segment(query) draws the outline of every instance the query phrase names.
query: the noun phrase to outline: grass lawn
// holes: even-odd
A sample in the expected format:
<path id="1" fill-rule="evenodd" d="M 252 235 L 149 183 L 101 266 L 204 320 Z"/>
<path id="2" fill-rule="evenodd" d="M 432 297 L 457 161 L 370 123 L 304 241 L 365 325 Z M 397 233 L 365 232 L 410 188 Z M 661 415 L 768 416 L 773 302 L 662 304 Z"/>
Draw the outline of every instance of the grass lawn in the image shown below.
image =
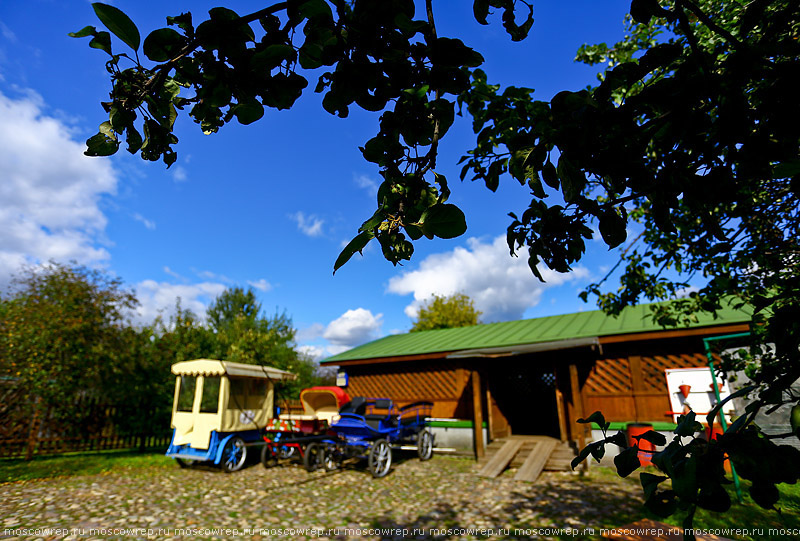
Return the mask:
<path id="1" fill-rule="evenodd" d="M 175 467 L 174 461 L 161 454 L 152 454 L 133 451 L 107 451 L 91 453 L 80 453 L 58 456 L 36 457 L 29 462 L 22 459 L 0 459 L 0 484 L 11 482 L 70 476 L 99 474 L 112 471 L 129 471 L 171 467 Z"/>

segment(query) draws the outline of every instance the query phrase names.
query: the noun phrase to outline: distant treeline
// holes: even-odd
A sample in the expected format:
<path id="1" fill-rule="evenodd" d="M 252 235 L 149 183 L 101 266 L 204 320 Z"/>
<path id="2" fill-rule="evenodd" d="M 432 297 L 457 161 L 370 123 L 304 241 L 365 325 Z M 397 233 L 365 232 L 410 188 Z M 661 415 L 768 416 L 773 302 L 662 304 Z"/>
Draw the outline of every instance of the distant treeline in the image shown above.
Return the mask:
<path id="1" fill-rule="evenodd" d="M 51 262 L 43 266 L 26 268 L 14 279 L 7 293 L 0 297 L 0 375 L 4 392 L 14 389 L 14 400 L 0 408 L 0 424 L 10 428 L 12 419 L 32 419 L 44 411 L 73 432 L 76 427 L 92 428 L 84 419 L 90 412 L 80 406 L 88 399 L 124 408 L 126 416 L 115 415 L 114 424 L 121 433 L 143 433 L 150 430 L 155 419 L 168 425 L 174 387 L 174 377 L 169 370 L 174 362 L 199 358 L 213 358 L 253 364 L 263 364 L 290 371 L 298 375 L 298 380 L 280 384 L 276 389 L 276 403 L 296 398 L 302 388 L 321 383 L 327 378 L 318 372 L 318 364 L 297 352 L 291 318 L 284 312 L 265 317 L 253 289 L 229 288 L 212 302 L 203 318 L 181 307 L 180 298 L 167 321 L 160 316 L 148 324 L 135 324 L 132 317 L 139 303 L 134 291 L 125 288 L 121 280 L 76 264 L 68 265 Z"/>

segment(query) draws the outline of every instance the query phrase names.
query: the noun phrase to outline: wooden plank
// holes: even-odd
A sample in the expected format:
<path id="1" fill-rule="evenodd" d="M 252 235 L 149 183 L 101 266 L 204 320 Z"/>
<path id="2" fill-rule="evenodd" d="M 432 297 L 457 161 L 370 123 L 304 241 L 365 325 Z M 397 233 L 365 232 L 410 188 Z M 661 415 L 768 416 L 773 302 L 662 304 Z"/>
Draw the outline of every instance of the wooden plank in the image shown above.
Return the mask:
<path id="1" fill-rule="evenodd" d="M 484 466 L 477 475 L 487 477 L 496 477 L 501 474 L 512 460 L 523 444 L 523 440 L 508 440 L 503 446 Z"/>
<path id="2" fill-rule="evenodd" d="M 472 382 L 473 412 L 473 428 L 475 451 L 476 460 L 481 458 L 485 455 L 483 435 L 483 424 L 481 386 L 479 372 L 476 370 L 472 370 Z"/>
<path id="3" fill-rule="evenodd" d="M 546 440 L 542 441 L 538 441 L 528 455 L 522 466 L 517 472 L 515 476 L 515 480 L 534 482 L 537 480 L 549 458 L 556 446 L 556 440 Z"/>

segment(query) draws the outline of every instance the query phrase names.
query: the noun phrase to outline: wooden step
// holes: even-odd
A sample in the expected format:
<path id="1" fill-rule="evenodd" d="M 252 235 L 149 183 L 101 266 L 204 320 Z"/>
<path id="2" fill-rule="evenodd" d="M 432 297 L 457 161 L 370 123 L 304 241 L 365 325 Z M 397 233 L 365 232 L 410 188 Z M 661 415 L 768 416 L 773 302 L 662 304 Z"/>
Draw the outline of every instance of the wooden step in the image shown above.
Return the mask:
<path id="1" fill-rule="evenodd" d="M 556 446 L 556 440 L 538 441 L 529 453 L 523 464 L 516 473 L 515 480 L 534 482 L 536 481 Z"/>
<path id="2" fill-rule="evenodd" d="M 477 467 L 484 467 L 504 445 L 511 440 L 523 441 L 522 445 L 516 455 L 507 466 L 513 468 L 519 468 L 523 466 L 525 459 L 529 456 L 530 452 L 539 441 L 551 441 L 555 442 L 555 446 L 545 464 L 544 471 L 572 471 L 571 462 L 577 453 L 572 444 L 568 442 L 561 442 L 553 438 L 538 436 L 511 436 L 508 438 L 494 440 L 487 446 L 485 456 L 481 458 L 477 461 Z"/>
<path id="3" fill-rule="evenodd" d="M 507 440 L 500 450 L 493 454 L 491 458 L 483 467 L 477 475 L 488 477 L 496 477 L 505 470 L 508 465 L 512 460 L 519 450 L 523 442 L 519 440 Z"/>

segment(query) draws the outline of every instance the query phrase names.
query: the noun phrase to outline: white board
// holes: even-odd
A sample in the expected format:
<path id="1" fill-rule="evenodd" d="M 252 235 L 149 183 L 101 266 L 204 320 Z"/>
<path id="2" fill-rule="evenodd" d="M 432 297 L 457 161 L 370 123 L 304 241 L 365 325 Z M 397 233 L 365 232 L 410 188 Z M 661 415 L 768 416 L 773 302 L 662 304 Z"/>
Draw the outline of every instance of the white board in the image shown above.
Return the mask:
<path id="1" fill-rule="evenodd" d="M 713 389 L 711 371 L 707 366 L 700 368 L 691 368 L 669 369 L 665 370 L 672 414 L 673 414 L 673 422 L 677 422 L 678 417 L 684 410 L 684 406 L 688 405 L 697 416 L 697 420 L 705 424 L 705 417 L 717 403 Z M 730 393 L 727 381 L 723 381 L 716 376 L 717 385 L 721 384 L 720 395 L 720 400 L 724 400 Z M 722 407 L 727 423 L 731 423 L 731 415 L 734 410 L 733 401 L 729 401 Z M 681 385 L 689 385 L 689 394 L 685 398 L 680 388 Z"/>

